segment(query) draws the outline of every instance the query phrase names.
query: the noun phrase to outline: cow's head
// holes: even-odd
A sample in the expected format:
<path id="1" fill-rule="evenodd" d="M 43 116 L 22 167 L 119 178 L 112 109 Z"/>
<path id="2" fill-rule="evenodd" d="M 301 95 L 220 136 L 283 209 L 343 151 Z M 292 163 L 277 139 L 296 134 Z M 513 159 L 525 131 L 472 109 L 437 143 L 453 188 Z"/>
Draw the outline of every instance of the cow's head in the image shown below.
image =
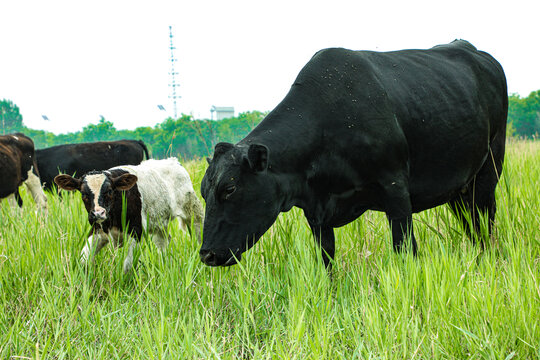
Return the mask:
<path id="1" fill-rule="evenodd" d="M 95 171 L 86 174 L 80 179 L 65 174 L 59 175 L 54 178 L 55 183 L 61 188 L 70 191 L 77 190 L 81 192 L 83 202 L 88 212 L 88 219 L 91 225 L 100 224 L 107 220 L 108 216 L 117 196 L 121 196 L 119 192 L 129 189 L 134 186 L 137 180 L 137 176 L 127 173 L 113 178 L 110 173 L 106 171 Z"/>
<path id="2" fill-rule="evenodd" d="M 276 219 L 280 211 L 279 190 L 275 177 L 268 171 L 269 157 L 268 148 L 263 145 L 235 145 L 228 143 L 217 143 L 213 158 L 210 162 L 201 184 L 201 193 L 206 202 L 206 207 L 202 246 L 200 250 L 201 261 L 210 266 L 226 266 L 235 264 L 241 257 L 242 253 L 252 247 L 273 223 Z"/>

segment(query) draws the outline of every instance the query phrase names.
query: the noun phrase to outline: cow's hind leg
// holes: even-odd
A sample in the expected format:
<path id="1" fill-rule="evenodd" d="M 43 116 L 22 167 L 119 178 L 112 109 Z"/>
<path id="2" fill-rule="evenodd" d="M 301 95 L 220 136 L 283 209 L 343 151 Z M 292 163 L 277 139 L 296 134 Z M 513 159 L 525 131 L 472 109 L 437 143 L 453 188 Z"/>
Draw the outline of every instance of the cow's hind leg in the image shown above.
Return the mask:
<path id="1" fill-rule="evenodd" d="M 490 152 L 482 167 L 470 184 L 467 187 L 457 198 L 450 202 L 450 207 L 463 224 L 464 227 L 471 238 L 471 227 L 477 235 L 481 243 L 479 244 L 483 247 L 486 236 L 482 232 L 480 221 L 482 215 L 488 217 L 488 232 L 487 237 L 489 238 L 492 233 L 492 229 L 495 219 L 496 208 L 495 191 L 497 184 L 502 173 L 502 169 L 504 156 L 504 136 L 499 142 L 497 138 L 492 143 Z M 471 225 L 465 216 L 462 215 L 465 210 L 470 216 Z"/>
<path id="2" fill-rule="evenodd" d="M 190 191 L 186 195 L 185 202 L 179 206 L 182 210 L 178 217 L 179 217 L 180 224 L 183 230 L 187 229 L 192 236 L 191 226 L 192 222 L 195 230 L 195 235 L 200 243 L 202 240 L 202 231 L 204 215 L 204 211 L 202 205 L 195 194 L 195 193 Z"/>
<path id="3" fill-rule="evenodd" d="M 335 254 L 335 240 L 334 231 L 332 227 L 328 226 L 317 226 L 310 224 L 311 230 L 313 234 L 315 240 L 318 245 L 320 245 L 322 253 L 322 257 L 326 268 L 330 270 L 331 268 L 331 262 L 334 258 Z"/>
<path id="4" fill-rule="evenodd" d="M 484 177 L 477 176 L 462 194 L 455 199 L 451 201 L 449 205 L 453 212 L 461 222 L 464 229 L 469 237 L 473 239 L 472 232 L 474 232 L 477 236 L 483 249 L 485 238 L 491 236 L 496 210 L 495 195 L 495 189 Z M 481 221 L 481 217 L 487 215 L 489 220 L 488 227 L 488 234 L 482 233 Z"/>

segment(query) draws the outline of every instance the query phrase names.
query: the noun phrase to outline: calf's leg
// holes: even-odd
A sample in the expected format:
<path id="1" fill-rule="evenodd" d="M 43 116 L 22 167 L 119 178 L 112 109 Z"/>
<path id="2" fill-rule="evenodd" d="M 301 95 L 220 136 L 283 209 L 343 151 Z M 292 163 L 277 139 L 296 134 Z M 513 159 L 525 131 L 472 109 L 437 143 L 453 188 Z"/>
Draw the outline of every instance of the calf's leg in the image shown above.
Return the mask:
<path id="1" fill-rule="evenodd" d="M 138 245 L 138 241 L 135 239 L 130 237 L 130 241 L 128 251 L 128 253 L 124 261 L 123 266 L 123 270 L 124 274 L 126 274 L 132 269 L 133 263 L 134 252 L 136 248 Z"/>
<path id="2" fill-rule="evenodd" d="M 81 252 L 81 260 L 83 264 L 87 264 L 89 259 L 93 249 L 93 257 L 95 257 L 104 246 L 107 245 L 108 241 L 106 234 L 101 231 L 94 233 L 88 238 L 87 242 Z"/>

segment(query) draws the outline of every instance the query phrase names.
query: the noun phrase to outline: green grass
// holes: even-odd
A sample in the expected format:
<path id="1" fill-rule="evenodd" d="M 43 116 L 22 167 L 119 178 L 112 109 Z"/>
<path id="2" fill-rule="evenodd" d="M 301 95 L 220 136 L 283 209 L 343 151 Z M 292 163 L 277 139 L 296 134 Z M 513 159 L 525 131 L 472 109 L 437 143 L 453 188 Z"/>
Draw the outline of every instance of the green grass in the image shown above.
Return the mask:
<path id="1" fill-rule="evenodd" d="M 105 248 L 87 270 L 77 261 L 89 227 L 79 194 L 65 194 L 62 198 L 48 196 L 49 216 L 45 219 L 35 214 L 32 200 L 24 193 L 25 206 L 22 212 L 10 209 L 4 200 L 0 210 L 0 358 L 68 359 L 466 359 L 540 359 L 540 142 L 509 143 L 504 175 L 497 192 L 498 205 L 496 233 L 483 253 L 468 238 L 445 206 L 414 215 L 420 255 L 396 254 L 391 250 L 390 234 L 384 214 L 372 212 L 336 231 L 336 262 L 332 277 L 327 275 L 305 220 L 298 209 L 282 215 L 257 245 L 246 254 L 239 265 L 228 268 L 208 268 L 198 260 L 198 241 L 173 226 L 174 240 L 163 256 L 147 238 L 137 252 L 138 261 L 134 272 L 123 276 L 122 263 L 127 249 Z M 205 170 L 206 161 L 186 163 L 197 190 Z"/>

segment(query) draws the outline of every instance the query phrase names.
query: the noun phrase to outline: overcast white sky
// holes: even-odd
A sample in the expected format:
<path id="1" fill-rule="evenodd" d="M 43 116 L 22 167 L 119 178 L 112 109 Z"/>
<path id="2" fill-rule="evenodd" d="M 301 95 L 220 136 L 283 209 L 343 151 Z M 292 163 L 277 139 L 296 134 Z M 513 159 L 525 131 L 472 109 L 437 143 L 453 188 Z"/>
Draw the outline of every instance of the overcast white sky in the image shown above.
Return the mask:
<path id="1" fill-rule="evenodd" d="M 101 114 L 119 129 L 133 129 L 140 126 L 153 126 L 174 113 L 169 97 L 170 70 L 169 25 L 173 27 L 179 86 L 178 113 L 192 114 L 197 118 L 210 118 L 210 106 L 234 106 L 236 113 L 251 110 L 271 110 L 284 97 L 298 72 L 318 49 L 337 46 L 360 50 L 395 50 L 407 48 L 427 48 L 461 38 L 490 53 L 501 62 L 506 72 L 510 92 L 526 96 L 532 91 L 540 89 L 540 46 L 539 27 L 540 1 L 536 0 L 466 0 L 438 1 L 434 0 L 324 1 L 273 0 L 269 1 L 204 0 L 160 1 L 81 1 L 5 0 L 0 7 L 0 97 L 12 100 L 20 107 L 24 122 L 28 127 L 61 133 L 77 131 L 89 123 L 98 123 Z M 163 104 L 167 111 L 159 111 L 157 104 Z M 41 115 L 47 115 L 50 121 L 44 121 Z"/>

